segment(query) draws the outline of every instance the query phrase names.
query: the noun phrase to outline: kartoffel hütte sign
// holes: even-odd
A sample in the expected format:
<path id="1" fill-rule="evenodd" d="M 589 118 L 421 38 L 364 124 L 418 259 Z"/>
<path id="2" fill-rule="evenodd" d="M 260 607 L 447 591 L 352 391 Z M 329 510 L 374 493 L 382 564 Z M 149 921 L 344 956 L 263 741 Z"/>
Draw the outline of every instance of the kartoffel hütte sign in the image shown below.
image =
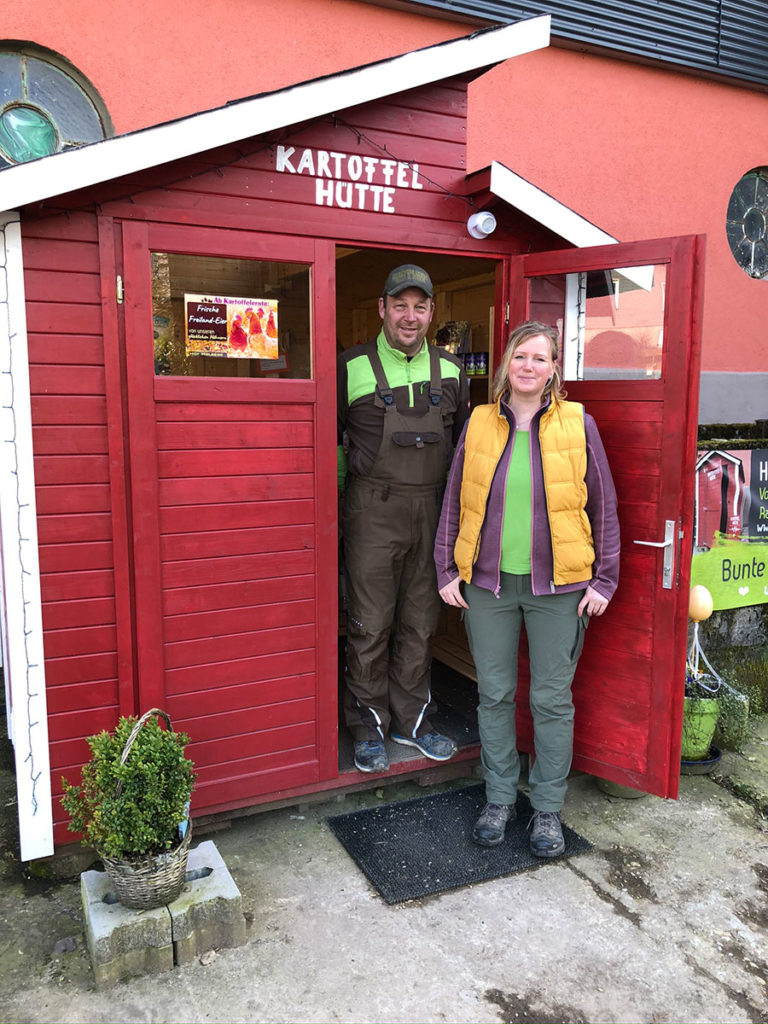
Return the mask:
<path id="1" fill-rule="evenodd" d="M 395 202 L 399 190 L 423 190 L 423 185 L 419 178 L 419 164 L 386 158 L 343 153 L 335 151 L 278 145 L 275 154 L 275 169 L 281 173 L 310 176 L 315 179 L 315 205 L 392 214 L 396 212 Z"/>

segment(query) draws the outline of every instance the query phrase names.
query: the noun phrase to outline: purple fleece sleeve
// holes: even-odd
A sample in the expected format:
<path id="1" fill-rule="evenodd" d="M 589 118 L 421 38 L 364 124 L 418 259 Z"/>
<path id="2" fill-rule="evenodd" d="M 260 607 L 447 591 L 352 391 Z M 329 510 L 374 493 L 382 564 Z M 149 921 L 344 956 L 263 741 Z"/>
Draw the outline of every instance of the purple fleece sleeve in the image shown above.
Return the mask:
<path id="1" fill-rule="evenodd" d="M 460 518 L 460 500 L 464 461 L 466 426 L 465 424 L 455 451 L 449 474 L 435 541 L 434 554 L 439 589 L 441 589 L 459 575 L 454 558 L 454 547 L 458 535 Z"/>
<path id="2" fill-rule="evenodd" d="M 586 509 L 592 530 L 595 553 L 595 562 L 593 566 L 593 577 L 590 586 L 605 598 L 610 599 L 617 588 L 619 576 L 620 540 L 616 492 L 604 448 L 595 421 L 591 415 L 585 414 L 585 425 L 587 452 L 587 463 L 586 482 L 588 495 Z"/>

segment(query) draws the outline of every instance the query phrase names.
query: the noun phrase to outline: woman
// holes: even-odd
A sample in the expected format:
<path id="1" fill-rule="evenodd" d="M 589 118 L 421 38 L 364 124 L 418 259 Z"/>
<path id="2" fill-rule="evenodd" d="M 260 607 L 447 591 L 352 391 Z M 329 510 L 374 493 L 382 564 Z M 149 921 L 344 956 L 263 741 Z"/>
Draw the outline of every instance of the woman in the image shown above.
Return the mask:
<path id="1" fill-rule="evenodd" d="M 502 843 L 507 822 L 514 819 L 519 772 L 515 727 L 518 645 L 521 627 L 525 623 L 530 656 L 530 707 L 534 725 L 535 758 L 528 776 L 532 809 L 530 849 L 538 857 L 554 857 L 565 850 L 560 817 L 572 758 L 574 712 L 570 687 L 590 616 L 603 614 L 618 583 L 619 534 L 614 487 L 595 422 L 578 403 L 565 401 L 558 369 L 557 331 L 541 322 L 529 321 L 513 331 L 493 384 L 494 403 L 475 408 L 461 437 L 450 472 L 434 549 L 439 589 L 443 602 L 462 609 L 478 677 L 479 702 L 478 713 L 487 802 L 473 830 L 473 841 L 488 847 Z"/>

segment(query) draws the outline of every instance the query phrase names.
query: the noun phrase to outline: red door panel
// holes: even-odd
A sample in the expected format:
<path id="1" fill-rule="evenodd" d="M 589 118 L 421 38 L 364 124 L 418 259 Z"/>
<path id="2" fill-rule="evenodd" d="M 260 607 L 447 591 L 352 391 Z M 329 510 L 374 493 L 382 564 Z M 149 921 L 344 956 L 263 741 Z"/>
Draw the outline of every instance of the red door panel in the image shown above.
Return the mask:
<path id="1" fill-rule="evenodd" d="M 510 326 L 530 317 L 558 325 L 564 337 L 565 385 L 569 398 L 582 402 L 597 422 L 616 484 L 622 535 L 621 580 L 605 615 L 591 622 L 574 683 L 576 714 L 574 768 L 665 797 L 677 796 L 690 568 L 699 376 L 697 324 L 702 238 L 687 237 L 576 250 L 532 254 L 514 261 L 510 291 Z M 532 747 L 532 727 L 525 700 L 520 712 L 521 745 Z M 664 540 L 669 521 L 674 568 L 664 577 L 664 555 Z"/>
<path id="2" fill-rule="evenodd" d="M 126 222 L 122 227 L 125 281 L 125 354 L 134 567 L 136 656 L 136 713 L 156 704 L 169 712 L 177 729 L 189 732 L 198 781 L 192 805 L 196 812 L 243 805 L 282 789 L 315 783 L 336 776 L 335 494 L 325 493 L 335 482 L 334 348 L 328 285 L 333 273 L 333 253 L 310 240 Z M 183 317 L 187 293 L 234 294 L 224 286 L 214 289 L 216 274 L 247 274 L 255 260 L 270 270 L 283 264 L 298 268 L 309 282 L 306 300 L 311 362 L 296 379 L 264 376 L 255 360 L 190 361 L 188 345 L 182 371 L 157 369 L 156 253 L 177 255 L 184 295 L 175 294 L 176 314 Z M 292 300 L 280 291 L 279 310 L 283 313 Z M 261 269 L 260 286 L 266 291 L 267 270 Z"/>

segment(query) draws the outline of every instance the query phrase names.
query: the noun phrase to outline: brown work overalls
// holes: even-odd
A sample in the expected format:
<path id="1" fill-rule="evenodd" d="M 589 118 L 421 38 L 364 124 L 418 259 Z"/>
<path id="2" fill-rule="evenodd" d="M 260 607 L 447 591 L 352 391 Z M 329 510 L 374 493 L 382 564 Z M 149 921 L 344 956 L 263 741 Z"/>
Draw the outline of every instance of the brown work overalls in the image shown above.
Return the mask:
<path id="1" fill-rule="evenodd" d="M 431 638 L 436 628 L 440 602 L 437 587 L 433 549 L 448 461 L 440 402 L 442 394 L 439 353 L 430 346 L 429 408 L 423 415 L 410 416 L 398 411 L 377 352 L 369 356 L 377 383 L 374 402 L 385 410 L 381 443 L 370 475 L 351 477 L 343 497 L 343 527 L 347 604 L 347 656 L 345 717 L 354 740 L 385 738 L 390 728 L 410 737 L 432 731 L 427 715 L 434 710 L 430 690 Z"/>

